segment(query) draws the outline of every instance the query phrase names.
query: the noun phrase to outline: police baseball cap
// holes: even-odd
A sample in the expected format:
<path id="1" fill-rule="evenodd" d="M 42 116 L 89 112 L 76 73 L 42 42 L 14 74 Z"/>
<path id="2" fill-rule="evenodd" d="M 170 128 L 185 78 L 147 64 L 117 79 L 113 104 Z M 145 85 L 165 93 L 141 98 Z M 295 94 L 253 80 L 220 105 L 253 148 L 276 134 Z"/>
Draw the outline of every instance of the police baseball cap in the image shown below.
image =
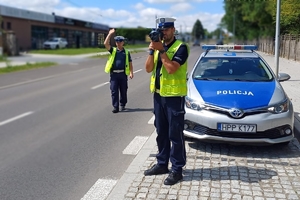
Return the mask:
<path id="1" fill-rule="evenodd" d="M 118 36 L 114 37 L 115 41 L 124 41 L 126 39 L 122 36 Z"/>
<path id="2" fill-rule="evenodd" d="M 177 19 L 173 18 L 168 18 L 160 17 L 162 18 L 158 18 L 156 19 L 156 23 L 157 23 L 159 28 L 167 28 L 174 27 L 174 21 Z"/>

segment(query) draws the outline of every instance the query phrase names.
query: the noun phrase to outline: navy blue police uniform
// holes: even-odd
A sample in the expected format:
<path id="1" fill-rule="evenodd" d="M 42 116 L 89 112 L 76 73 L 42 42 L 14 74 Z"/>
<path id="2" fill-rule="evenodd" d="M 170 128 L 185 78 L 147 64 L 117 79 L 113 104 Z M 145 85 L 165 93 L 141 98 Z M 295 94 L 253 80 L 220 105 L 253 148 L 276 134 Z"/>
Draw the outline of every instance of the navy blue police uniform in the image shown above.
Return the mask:
<path id="1" fill-rule="evenodd" d="M 156 156 L 157 160 L 157 164 L 161 166 L 168 166 L 169 158 L 172 165 L 172 171 L 178 173 L 182 173 L 182 169 L 186 162 L 186 154 L 184 138 L 183 134 L 184 122 L 184 117 L 185 111 L 184 109 L 185 97 L 163 97 L 158 93 L 154 93 L 154 106 L 155 120 L 154 124 L 156 128 L 157 133 L 157 137 L 156 139 L 158 147 L 159 152 Z M 186 45 L 181 45 L 171 60 L 178 62 L 181 66 L 185 63 L 188 57 L 188 50 Z M 160 71 L 162 66 L 162 62 L 159 55 L 157 65 L 155 85 L 156 89 L 160 90 Z M 176 40 L 176 37 L 170 44 L 163 46 L 166 52 L 173 44 Z M 170 141 L 174 144 L 171 147 Z"/>
<path id="2" fill-rule="evenodd" d="M 110 85 L 112 101 L 112 104 L 115 109 L 119 110 L 119 103 L 120 101 L 121 107 L 123 107 L 127 104 L 127 97 L 128 81 L 128 77 L 125 72 L 126 60 L 126 55 L 124 47 L 123 50 L 121 50 L 117 49 L 116 54 L 113 65 L 111 69 L 110 76 Z M 129 61 L 130 62 L 132 62 L 131 56 L 129 52 L 128 51 Z M 113 48 L 112 46 L 109 51 L 112 55 Z"/>

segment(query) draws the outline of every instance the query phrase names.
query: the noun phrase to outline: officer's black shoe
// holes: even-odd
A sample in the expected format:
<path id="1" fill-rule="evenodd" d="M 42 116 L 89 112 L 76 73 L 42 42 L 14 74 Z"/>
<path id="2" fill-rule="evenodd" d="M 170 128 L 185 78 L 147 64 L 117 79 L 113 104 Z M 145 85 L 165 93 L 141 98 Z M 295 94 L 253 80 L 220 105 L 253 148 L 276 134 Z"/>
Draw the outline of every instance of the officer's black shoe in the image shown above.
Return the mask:
<path id="1" fill-rule="evenodd" d="M 121 106 L 121 111 L 125 111 L 126 110 L 125 106 Z"/>
<path id="2" fill-rule="evenodd" d="M 168 166 L 160 166 L 157 164 L 155 165 L 154 165 L 149 169 L 145 171 L 144 170 L 144 175 L 146 176 L 157 175 L 169 173 L 169 171 L 167 167 Z"/>
<path id="3" fill-rule="evenodd" d="M 117 108 L 115 108 L 111 111 L 114 113 L 118 113 L 119 111 L 119 109 Z"/>
<path id="4" fill-rule="evenodd" d="M 166 179 L 165 178 L 164 184 L 167 185 L 173 185 L 182 180 L 183 178 L 182 173 L 177 173 L 172 171 Z"/>

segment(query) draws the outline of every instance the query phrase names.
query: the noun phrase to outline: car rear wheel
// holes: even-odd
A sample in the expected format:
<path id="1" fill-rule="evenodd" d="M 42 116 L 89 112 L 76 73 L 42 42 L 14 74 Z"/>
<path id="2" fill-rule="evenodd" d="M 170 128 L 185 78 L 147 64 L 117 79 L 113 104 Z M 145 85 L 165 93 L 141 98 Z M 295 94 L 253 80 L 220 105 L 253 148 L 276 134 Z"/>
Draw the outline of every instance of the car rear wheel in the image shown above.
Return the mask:
<path id="1" fill-rule="evenodd" d="M 56 45 L 56 49 L 59 49 L 59 45 Z"/>

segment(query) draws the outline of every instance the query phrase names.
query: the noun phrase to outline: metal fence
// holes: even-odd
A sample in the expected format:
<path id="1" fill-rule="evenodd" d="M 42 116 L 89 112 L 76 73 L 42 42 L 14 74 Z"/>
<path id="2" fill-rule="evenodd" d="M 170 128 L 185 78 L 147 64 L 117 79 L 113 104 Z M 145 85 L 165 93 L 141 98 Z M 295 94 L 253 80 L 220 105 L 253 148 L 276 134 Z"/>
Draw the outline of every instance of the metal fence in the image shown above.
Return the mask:
<path id="1" fill-rule="evenodd" d="M 279 52 L 279 56 L 284 58 L 296 61 L 300 61 L 300 35 L 294 35 L 289 34 L 285 35 L 281 35 L 280 38 Z M 275 41 L 272 37 L 267 39 L 259 39 L 259 41 L 251 42 L 254 43 L 259 46 L 258 50 L 267 53 L 271 54 L 275 54 Z"/>

